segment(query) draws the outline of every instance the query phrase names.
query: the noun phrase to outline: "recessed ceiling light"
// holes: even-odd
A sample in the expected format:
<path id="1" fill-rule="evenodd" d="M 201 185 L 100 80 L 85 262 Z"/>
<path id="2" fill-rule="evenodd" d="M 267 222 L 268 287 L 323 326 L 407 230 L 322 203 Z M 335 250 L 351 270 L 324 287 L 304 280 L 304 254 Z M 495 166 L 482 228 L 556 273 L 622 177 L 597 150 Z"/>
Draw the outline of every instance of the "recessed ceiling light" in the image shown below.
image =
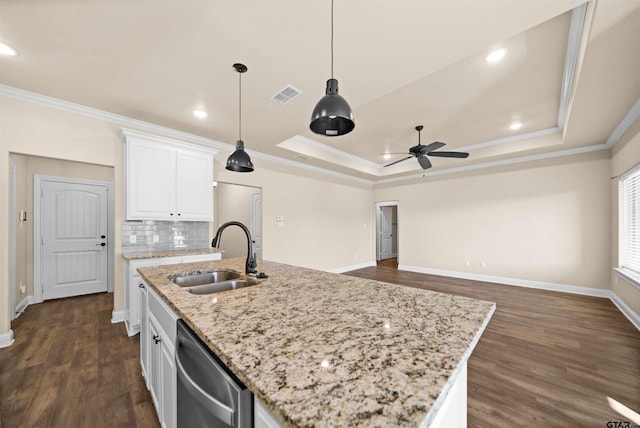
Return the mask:
<path id="1" fill-rule="evenodd" d="M 7 45 L 3 43 L 0 43 L 0 54 L 8 56 L 14 56 L 16 55 L 16 51 L 14 49 Z"/>
<path id="2" fill-rule="evenodd" d="M 383 159 L 385 160 L 389 160 L 391 157 L 392 156 L 388 153 L 384 153 L 386 154 L 383 154 Z"/>
<path id="3" fill-rule="evenodd" d="M 485 58 L 486 62 L 490 63 L 494 63 L 498 62 L 503 59 L 507 52 L 507 48 L 500 48 L 495 50 L 494 50 L 488 54 Z"/>
<path id="4" fill-rule="evenodd" d="M 519 130 L 521 127 L 522 129 L 522 123 L 520 122 L 514 122 L 510 124 L 509 128 L 514 131 Z"/>
<path id="5" fill-rule="evenodd" d="M 192 112 L 194 116 L 200 119 L 205 119 L 208 115 L 208 113 L 206 111 L 197 109 Z"/>

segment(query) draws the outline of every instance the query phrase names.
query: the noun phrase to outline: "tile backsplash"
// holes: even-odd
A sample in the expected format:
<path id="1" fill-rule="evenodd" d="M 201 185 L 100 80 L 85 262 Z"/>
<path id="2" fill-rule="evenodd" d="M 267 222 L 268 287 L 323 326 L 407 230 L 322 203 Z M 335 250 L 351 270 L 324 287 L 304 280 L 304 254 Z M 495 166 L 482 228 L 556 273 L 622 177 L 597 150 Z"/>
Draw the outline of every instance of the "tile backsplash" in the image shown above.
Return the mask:
<path id="1" fill-rule="evenodd" d="M 186 222 L 148 221 L 126 221 L 122 223 L 122 253 L 127 254 L 139 252 L 158 251 L 166 251 L 182 249 L 193 249 L 206 248 L 210 246 L 209 235 L 209 222 L 196 222 L 192 221 Z M 132 242 L 132 236 L 134 237 L 135 243 Z"/>

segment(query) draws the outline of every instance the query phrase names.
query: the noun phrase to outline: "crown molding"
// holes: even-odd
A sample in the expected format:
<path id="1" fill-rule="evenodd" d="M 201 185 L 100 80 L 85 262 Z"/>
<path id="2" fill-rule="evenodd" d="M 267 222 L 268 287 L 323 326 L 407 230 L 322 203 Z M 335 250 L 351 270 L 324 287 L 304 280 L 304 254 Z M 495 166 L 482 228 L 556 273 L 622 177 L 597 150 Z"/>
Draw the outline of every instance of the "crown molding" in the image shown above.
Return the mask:
<path id="1" fill-rule="evenodd" d="M 422 172 L 415 174 L 391 178 L 371 180 L 346 174 L 256 151 L 249 151 L 252 157 L 316 173 L 324 174 L 362 184 L 373 185 L 407 181 L 425 177 L 451 174 L 494 167 L 533 161 L 609 149 L 617 143 L 620 138 L 640 115 L 640 98 L 608 138 L 606 143 L 502 160 L 482 163 L 430 172 Z M 27 101 L 103 120 L 123 126 L 133 127 L 140 131 L 151 132 L 167 137 L 176 138 L 182 141 L 195 143 L 214 148 L 231 152 L 235 149 L 233 145 L 166 127 L 112 113 L 20 89 L 0 84 L 0 94 Z M 480 145 L 493 145 L 516 141 L 520 139 L 551 134 L 561 130 L 556 127 L 474 145 L 469 147 L 479 148 Z"/>
<path id="2" fill-rule="evenodd" d="M 608 147 L 613 147 L 619 140 L 633 123 L 640 117 L 640 98 L 639 98 L 612 133 L 605 143 Z"/>

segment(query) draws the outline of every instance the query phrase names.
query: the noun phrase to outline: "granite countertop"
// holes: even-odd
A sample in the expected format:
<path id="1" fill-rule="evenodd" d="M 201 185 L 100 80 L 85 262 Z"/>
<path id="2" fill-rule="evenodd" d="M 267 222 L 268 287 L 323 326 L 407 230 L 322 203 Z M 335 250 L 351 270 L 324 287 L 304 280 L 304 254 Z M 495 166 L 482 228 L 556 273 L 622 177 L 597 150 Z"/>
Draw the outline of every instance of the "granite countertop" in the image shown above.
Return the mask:
<path id="1" fill-rule="evenodd" d="M 142 259 L 159 258 L 181 256 L 188 255 L 211 254 L 216 253 L 220 253 L 225 252 L 217 248 L 207 247 L 208 248 L 192 249 L 169 250 L 159 251 L 153 251 L 122 254 L 122 258 L 125 260 L 133 260 Z"/>
<path id="2" fill-rule="evenodd" d="M 224 268 L 244 273 L 244 259 L 225 260 L 152 267 L 138 269 L 144 278 L 230 369 L 285 426 L 297 427 L 366 426 L 418 426 L 430 423 L 443 399 L 436 401 L 443 390 L 448 391 L 462 366 L 466 362 L 495 309 L 495 303 L 271 262 L 259 262 L 259 271 L 265 271 L 270 277 L 253 286 L 210 295 L 192 295 L 166 279 L 171 274 Z"/>

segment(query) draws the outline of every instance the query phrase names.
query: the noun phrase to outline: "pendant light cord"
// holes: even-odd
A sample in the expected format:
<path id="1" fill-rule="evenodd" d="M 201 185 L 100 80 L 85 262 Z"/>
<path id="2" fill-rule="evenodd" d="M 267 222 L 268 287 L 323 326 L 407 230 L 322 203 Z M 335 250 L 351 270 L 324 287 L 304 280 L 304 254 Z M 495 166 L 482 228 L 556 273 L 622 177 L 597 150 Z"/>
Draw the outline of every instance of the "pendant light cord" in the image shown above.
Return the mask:
<path id="1" fill-rule="evenodd" d="M 242 125 L 242 91 L 241 78 L 242 74 L 243 73 L 239 72 L 239 121 L 239 140 L 242 141 L 241 133 Z"/>
<path id="2" fill-rule="evenodd" d="M 331 76 L 332 80 L 334 77 L 334 68 L 333 70 L 334 62 L 334 2 L 335 1 L 331 0 Z"/>

